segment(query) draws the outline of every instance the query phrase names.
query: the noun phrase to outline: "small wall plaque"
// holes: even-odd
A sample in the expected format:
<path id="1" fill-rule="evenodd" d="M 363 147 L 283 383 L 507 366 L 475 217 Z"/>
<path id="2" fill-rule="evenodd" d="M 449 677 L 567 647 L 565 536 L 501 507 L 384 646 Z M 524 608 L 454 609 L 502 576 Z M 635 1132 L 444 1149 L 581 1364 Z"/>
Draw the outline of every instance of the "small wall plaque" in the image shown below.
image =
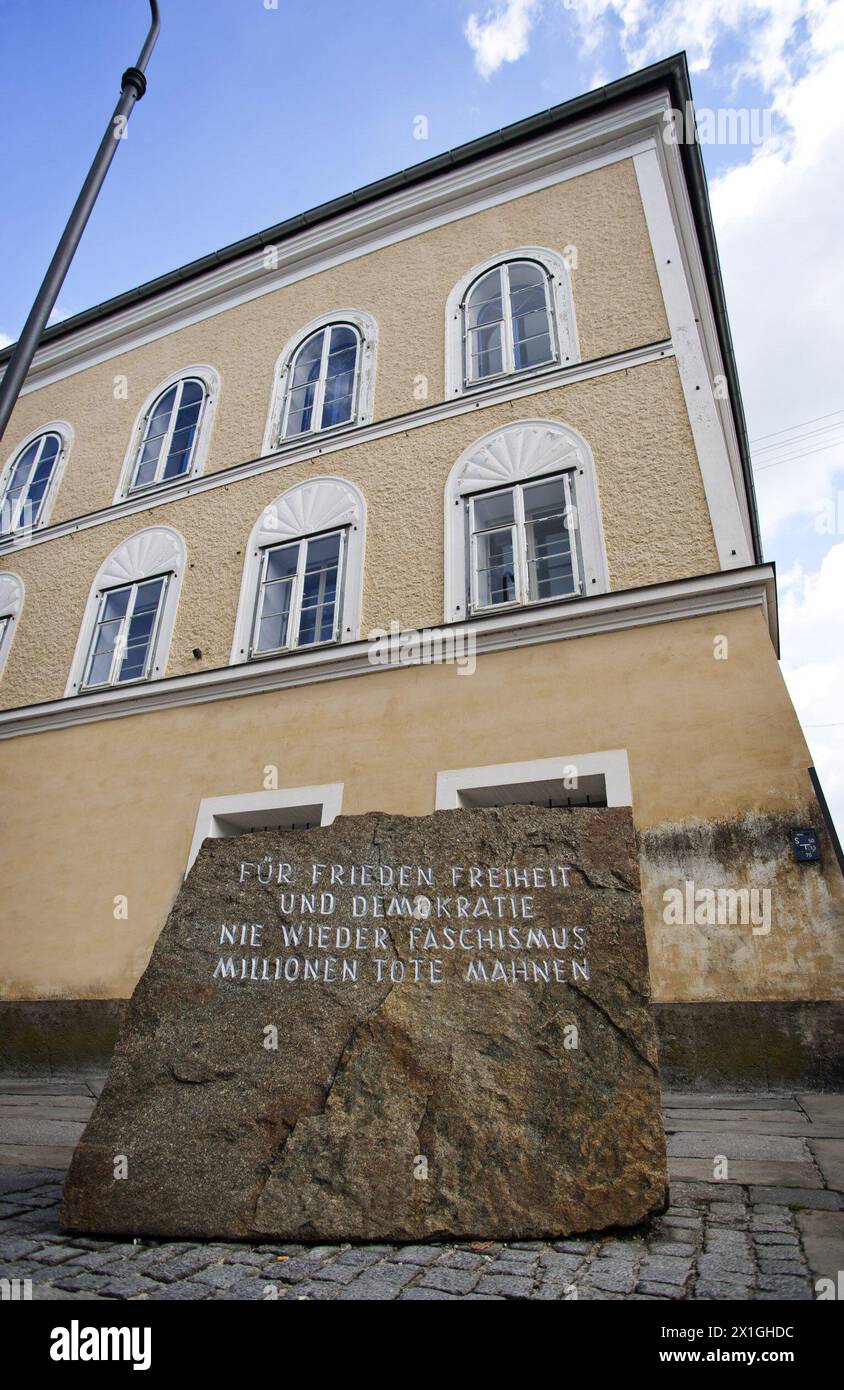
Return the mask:
<path id="1" fill-rule="evenodd" d="M 799 862 L 819 862 L 820 856 L 817 834 L 812 830 L 796 830 L 791 832 L 790 836 L 794 850 L 795 859 Z"/>

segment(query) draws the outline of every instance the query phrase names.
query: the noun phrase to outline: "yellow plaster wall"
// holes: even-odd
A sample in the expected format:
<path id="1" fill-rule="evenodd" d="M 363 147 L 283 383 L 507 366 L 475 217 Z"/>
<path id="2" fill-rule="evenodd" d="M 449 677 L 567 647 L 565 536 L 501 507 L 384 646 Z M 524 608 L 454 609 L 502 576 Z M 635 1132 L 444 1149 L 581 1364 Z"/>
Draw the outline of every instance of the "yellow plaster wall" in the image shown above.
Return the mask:
<path id="1" fill-rule="evenodd" d="M 62 697 L 90 589 L 101 563 L 123 539 L 149 525 L 170 524 L 185 537 L 188 565 L 183 582 L 167 670 L 169 676 L 224 666 L 229 662 L 246 545 L 252 526 L 264 507 L 286 489 L 308 478 L 329 473 L 347 478 L 363 491 L 368 509 L 361 634 L 396 620 L 407 628 L 435 625 L 443 619 L 443 495 L 448 473 L 463 450 L 480 435 L 522 417 L 562 420 L 580 431 L 593 449 L 612 589 L 618 590 L 718 570 L 718 558 L 675 360 L 667 359 L 451 418 L 292 465 L 11 553 L 0 565 L 19 574 L 25 583 L 25 602 L 0 686 L 0 709 Z M 204 654 L 198 662 L 191 653 L 197 646 Z"/>
<path id="2" fill-rule="evenodd" d="M 379 332 L 374 418 L 382 419 L 420 408 L 413 389 L 420 375 L 428 379 L 428 404 L 442 400 L 444 385 L 444 318 L 447 295 L 463 274 L 484 259 L 518 245 L 540 244 L 562 253 L 568 246 L 577 249 L 572 275 L 575 311 L 583 360 L 666 338 L 668 329 L 632 160 L 625 160 L 421 233 L 320 272 L 123 353 L 21 397 L 6 433 L 2 463 L 23 437 L 50 419 L 68 419 L 77 434 L 50 517 L 56 523 L 112 504 L 135 417 L 147 397 L 168 374 L 194 363 L 209 363 L 220 373 L 221 389 L 205 471 L 219 470 L 260 455 L 276 360 L 286 341 L 313 318 L 336 308 L 359 308 L 375 316 Z M 125 378 L 126 399 L 115 393 L 115 377 Z"/>
<path id="3" fill-rule="evenodd" d="M 706 931 L 664 925 L 661 895 L 686 869 L 645 855 L 643 887 L 654 993 L 657 1000 L 833 998 L 841 995 L 839 936 L 844 888 L 827 843 L 822 867 L 793 865 L 786 827 L 817 816 L 806 773 L 809 757 L 759 610 L 741 610 L 484 655 L 473 676 L 459 676 L 453 667 L 409 668 L 87 725 L 0 742 L 0 785 L 5 822 L 0 844 L 0 879 L 4 886 L 2 993 L 7 998 L 126 996 L 138 978 L 181 882 L 201 799 L 262 790 L 266 766 L 276 764 L 281 788 L 343 781 L 345 814 L 375 810 L 423 815 L 434 809 L 437 770 L 626 748 L 631 770 L 635 821 L 646 843 L 672 833 L 694 837 L 702 829 L 745 837 L 734 862 L 698 856 L 697 875 L 739 874 L 773 891 L 775 924 L 766 938 L 739 926 Z M 768 838 L 760 847 L 741 828 L 765 821 Z M 713 659 L 714 637 L 728 636 L 728 660 Z M 129 920 L 114 920 L 115 896 L 128 898 Z"/>

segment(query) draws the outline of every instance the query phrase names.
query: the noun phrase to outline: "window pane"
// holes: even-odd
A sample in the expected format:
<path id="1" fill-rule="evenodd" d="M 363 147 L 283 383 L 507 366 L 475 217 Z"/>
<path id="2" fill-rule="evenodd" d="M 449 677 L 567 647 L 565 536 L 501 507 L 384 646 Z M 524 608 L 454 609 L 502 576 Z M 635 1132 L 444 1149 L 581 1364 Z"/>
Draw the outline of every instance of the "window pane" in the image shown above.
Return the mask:
<path id="1" fill-rule="evenodd" d="M 126 635 L 126 646 L 117 677 L 118 683 L 141 678 L 146 674 L 152 638 L 160 600 L 164 586 L 163 578 L 142 583 L 137 586 L 135 604 Z"/>
<path id="2" fill-rule="evenodd" d="M 340 534 L 316 538 L 309 542 L 305 569 L 298 641 L 299 646 L 330 640 L 334 637 L 334 621 L 336 604 L 340 547 Z"/>
<path id="3" fill-rule="evenodd" d="M 528 367 L 541 365 L 554 359 L 554 355 L 549 334 L 545 332 L 535 336 L 524 339 L 514 338 L 514 365 L 516 370 L 521 370 Z"/>
<path id="4" fill-rule="evenodd" d="M 501 286 L 501 268 L 497 267 L 483 276 L 471 290 L 466 306 L 466 329 L 472 329 L 480 325 L 488 325 L 500 321 L 503 317 Z"/>
<path id="5" fill-rule="evenodd" d="M 177 384 L 165 391 L 155 404 L 149 418 L 145 438 L 149 440 L 160 439 L 167 431 L 177 392 Z"/>
<path id="6" fill-rule="evenodd" d="M 299 350 L 296 356 L 292 379 L 293 387 L 317 380 L 319 376 L 325 331 L 323 330 L 311 336 Z"/>
<path id="7" fill-rule="evenodd" d="M 268 551 L 265 578 L 267 582 L 295 575 L 298 561 L 299 544 L 283 546 Z"/>
<path id="8" fill-rule="evenodd" d="M 567 525 L 565 488 L 563 479 L 553 479 L 524 489 L 529 598 L 533 601 L 565 596 L 575 591 L 572 555 L 572 537 Z"/>
<path id="9" fill-rule="evenodd" d="M 205 389 L 202 383 L 194 379 L 190 379 L 183 382 L 183 386 L 180 407 L 182 409 L 192 405 L 201 405 L 205 394 Z"/>
<path id="10" fill-rule="evenodd" d="M 501 373 L 503 369 L 502 327 L 499 323 L 489 328 L 480 328 L 470 331 L 467 340 L 469 371 L 469 380 L 476 380 Z"/>
<path id="11" fill-rule="evenodd" d="M 131 588 L 124 588 L 119 590 L 111 591 L 104 596 L 101 618 L 103 622 L 124 617 L 127 611 Z"/>
<path id="12" fill-rule="evenodd" d="M 534 262 L 510 262 L 508 268 L 511 293 L 521 291 L 531 287 L 539 286 L 544 291 L 544 286 L 546 279 L 546 273 L 540 265 Z"/>
<path id="13" fill-rule="evenodd" d="M 326 392 L 322 416 L 322 427 L 327 428 L 347 421 L 351 418 L 353 397 L 351 393 L 338 395 L 330 399 Z M 327 383 L 327 390 L 331 384 Z"/>
<path id="14" fill-rule="evenodd" d="M 266 652 L 280 649 L 288 645 L 288 627 L 294 580 L 297 569 L 300 546 L 296 544 L 276 547 L 267 553 L 262 590 L 259 602 L 259 611 L 254 648 L 255 652 Z"/>
<path id="15" fill-rule="evenodd" d="M 473 509 L 474 530 L 490 529 L 507 524 L 512 524 L 514 517 L 513 507 L 514 503 L 513 489 L 474 498 Z"/>
<path id="16" fill-rule="evenodd" d="M 137 594 L 133 614 L 133 620 L 140 613 L 146 612 L 150 609 L 154 611 L 157 607 L 164 583 L 163 579 L 159 578 L 138 585 Z"/>
<path id="17" fill-rule="evenodd" d="M 476 583 L 478 607 L 513 602 L 517 596 L 515 575 L 513 533 L 512 528 L 489 532 L 475 536 L 477 574 Z"/>
<path id="18" fill-rule="evenodd" d="M 288 624 L 293 585 L 291 580 L 277 582 L 264 590 L 261 612 L 258 623 L 255 646 L 256 652 L 266 652 L 284 648 L 287 644 Z"/>
<path id="19" fill-rule="evenodd" d="M 329 350 L 329 358 L 342 351 L 356 350 L 359 341 L 357 332 L 348 325 L 335 325 L 331 330 L 331 340 Z"/>
<path id="20" fill-rule="evenodd" d="M 309 430 L 311 426 L 312 413 L 316 387 L 313 382 L 303 386 L 292 389 L 290 393 L 289 407 L 285 431 L 285 437 L 293 436 Z"/>
<path id="21" fill-rule="evenodd" d="M 566 501 L 564 480 L 560 477 L 526 486 L 523 493 L 525 518 L 529 520 L 565 513 Z"/>

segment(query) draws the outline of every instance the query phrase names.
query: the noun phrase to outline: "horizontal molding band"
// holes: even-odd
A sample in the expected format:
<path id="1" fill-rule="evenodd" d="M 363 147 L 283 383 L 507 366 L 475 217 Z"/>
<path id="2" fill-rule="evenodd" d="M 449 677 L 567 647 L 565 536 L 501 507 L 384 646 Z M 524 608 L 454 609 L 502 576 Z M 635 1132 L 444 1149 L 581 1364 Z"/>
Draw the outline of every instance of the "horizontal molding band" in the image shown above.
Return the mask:
<path id="1" fill-rule="evenodd" d="M 281 470 L 296 463 L 320 458 L 395 434 L 419 428 L 450 418 L 602 376 L 624 371 L 675 356 L 670 339 L 655 343 L 638 346 L 612 355 L 538 373 L 528 380 L 474 391 L 461 397 L 366 425 L 353 426 L 305 444 L 287 445 L 268 454 L 215 472 L 190 478 L 170 486 L 153 496 L 130 498 L 106 508 L 35 530 L 24 537 L 0 541 L 0 567 L 14 554 L 37 545 L 133 515 L 152 512 L 184 498 L 216 489 L 262 474 Z"/>
<path id="2" fill-rule="evenodd" d="M 762 565 L 555 604 L 422 630 L 464 636 L 473 632 L 478 656 L 486 653 L 752 607 L 761 607 L 775 643 L 776 621 L 775 571 L 773 565 Z M 342 679 L 407 668 L 370 662 L 370 643 L 367 639 L 323 649 L 152 682 L 122 690 L 114 689 L 0 712 L 0 740 L 83 724 L 279 690 L 334 679 Z"/>

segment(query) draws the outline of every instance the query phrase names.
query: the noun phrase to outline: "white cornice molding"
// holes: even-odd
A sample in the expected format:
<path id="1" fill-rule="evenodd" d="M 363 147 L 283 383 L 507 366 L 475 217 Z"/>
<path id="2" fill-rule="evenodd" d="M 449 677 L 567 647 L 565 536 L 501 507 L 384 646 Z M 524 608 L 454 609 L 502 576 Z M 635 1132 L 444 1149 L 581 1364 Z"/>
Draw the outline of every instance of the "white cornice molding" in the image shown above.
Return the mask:
<path id="1" fill-rule="evenodd" d="M 445 631 L 474 635 L 478 654 L 754 607 L 760 607 L 776 644 L 776 591 L 773 565 L 742 569 L 513 612 L 468 623 L 448 625 Z M 0 739 L 57 730 L 78 725 L 274 691 L 329 680 L 362 676 L 392 669 L 370 660 L 371 643 L 363 641 L 129 687 L 93 693 L 0 712 Z"/>
<path id="2" fill-rule="evenodd" d="M 222 470 L 161 486 L 154 495 L 131 497 L 109 507 L 0 541 L 0 564 L 13 552 L 140 513 L 150 513 L 188 496 L 220 488 L 260 474 L 271 473 L 300 462 L 323 457 L 392 435 L 572 384 L 646 365 L 675 355 L 669 339 L 656 343 L 629 349 L 607 357 L 562 368 L 549 368 L 517 383 L 511 382 L 495 387 L 479 388 L 453 401 L 444 402 L 367 425 L 342 427 L 285 445 L 271 453 Z"/>
<path id="3" fill-rule="evenodd" d="M 326 269 L 471 214 L 652 148 L 671 100 L 666 88 L 569 124 L 560 129 L 391 194 L 222 265 L 43 345 L 36 355 L 23 394 L 171 332 Z"/>

